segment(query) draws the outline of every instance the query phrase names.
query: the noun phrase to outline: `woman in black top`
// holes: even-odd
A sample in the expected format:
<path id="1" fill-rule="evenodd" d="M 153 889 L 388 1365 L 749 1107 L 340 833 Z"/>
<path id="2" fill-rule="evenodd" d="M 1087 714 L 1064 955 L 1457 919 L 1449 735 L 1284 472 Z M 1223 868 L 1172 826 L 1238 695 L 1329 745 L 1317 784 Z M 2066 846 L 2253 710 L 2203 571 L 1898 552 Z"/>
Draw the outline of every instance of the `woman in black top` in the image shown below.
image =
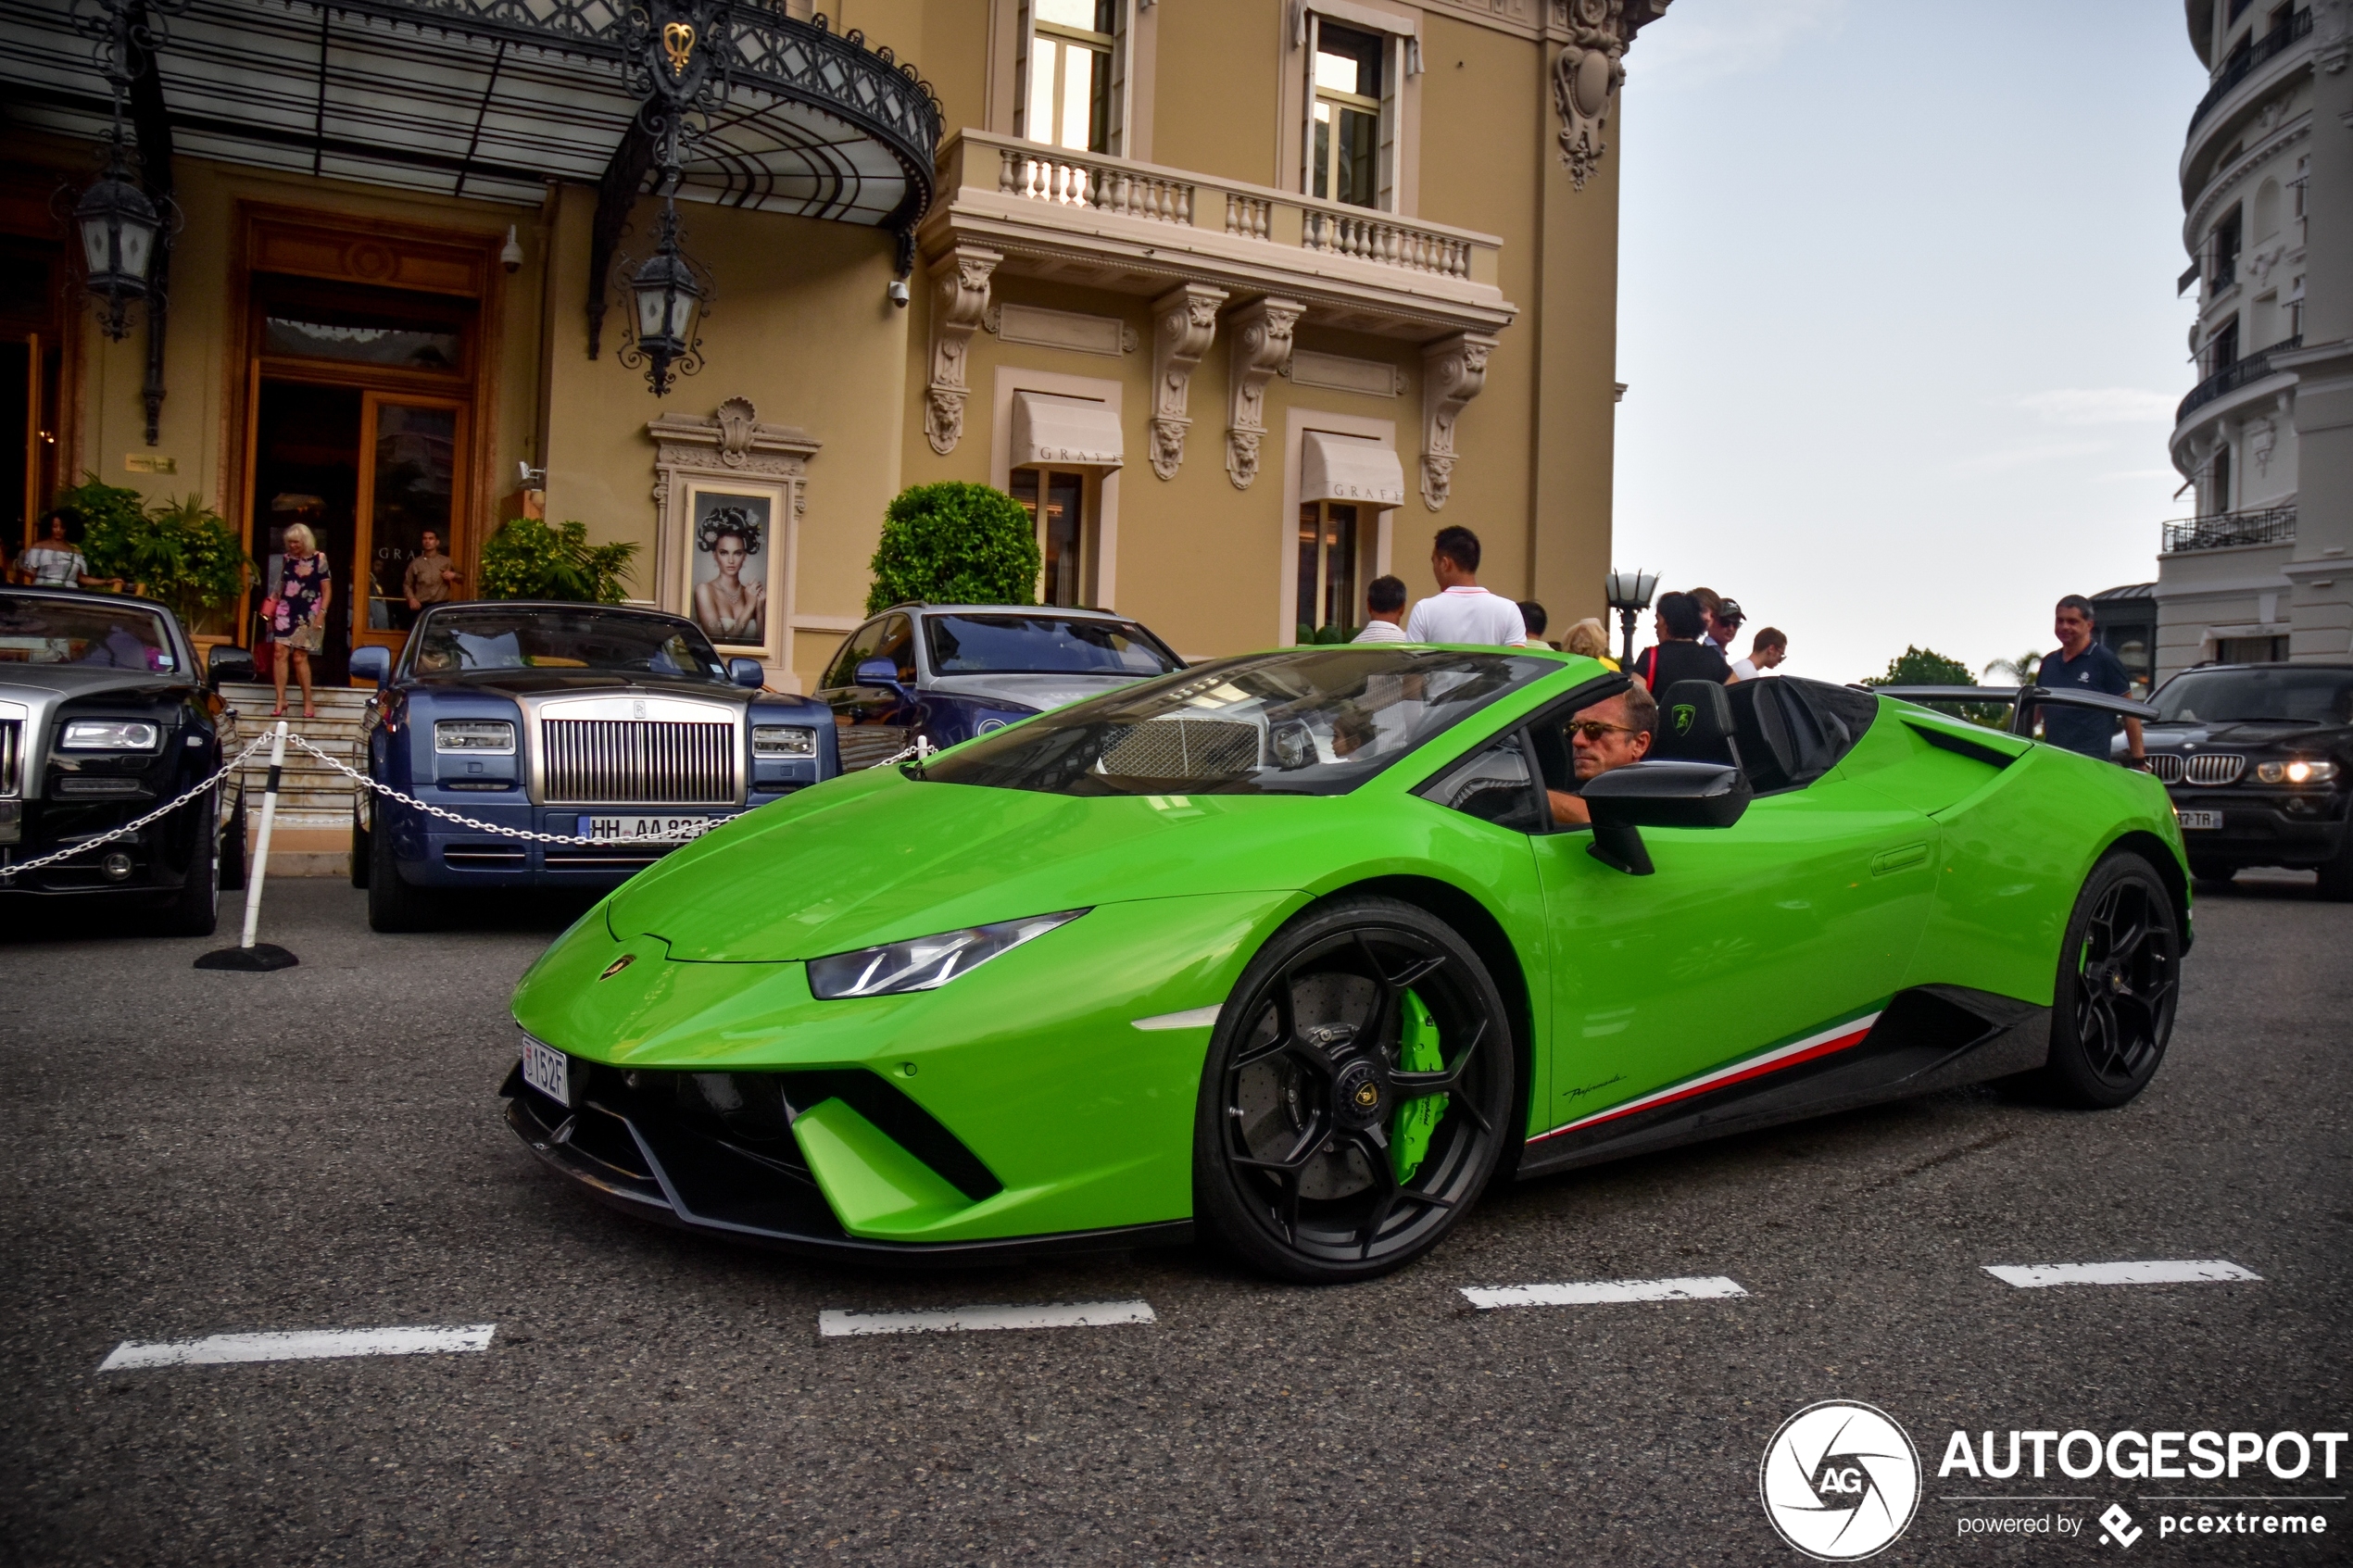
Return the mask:
<path id="1" fill-rule="evenodd" d="M 1632 671 L 1654 695 L 1662 695 L 1680 680 L 1705 680 L 1724 684 L 1730 677 L 1730 668 L 1717 648 L 1698 641 L 1705 626 L 1699 602 L 1688 594 L 1669 592 L 1656 600 L 1655 625 L 1657 645 L 1638 655 Z"/>

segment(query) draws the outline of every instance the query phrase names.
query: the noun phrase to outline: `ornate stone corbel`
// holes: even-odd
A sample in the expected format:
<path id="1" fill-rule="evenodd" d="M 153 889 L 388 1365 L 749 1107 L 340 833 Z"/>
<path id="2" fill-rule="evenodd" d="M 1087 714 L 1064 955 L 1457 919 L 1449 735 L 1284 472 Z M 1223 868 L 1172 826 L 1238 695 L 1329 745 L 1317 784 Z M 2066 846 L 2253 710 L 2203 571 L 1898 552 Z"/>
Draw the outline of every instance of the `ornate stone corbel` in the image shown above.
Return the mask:
<path id="1" fill-rule="evenodd" d="M 1304 307 L 1296 301 L 1267 297 L 1237 310 L 1227 320 L 1231 337 L 1227 468 L 1235 488 L 1247 490 L 1257 476 L 1265 422 L 1264 397 L 1266 383 L 1288 360 L 1291 353 L 1294 330 Z"/>
<path id="2" fill-rule="evenodd" d="M 926 434 L 933 450 L 943 456 L 951 453 L 962 437 L 964 407 L 967 396 L 966 363 L 970 338 L 981 323 L 989 303 L 989 280 L 1002 255 L 975 246 L 959 245 L 938 266 L 931 326 L 931 375 L 927 389 Z"/>
<path id="3" fill-rule="evenodd" d="M 2313 8 L 2314 61 L 2321 69 L 2329 74 L 2340 74 L 2353 59 L 2353 0 L 2318 0 Z"/>
<path id="4" fill-rule="evenodd" d="M 1435 342 L 1424 349 L 1423 400 L 1424 428 L 1421 489 L 1426 507 L 1433 512 L 1442 508 L 1450 495 L 1452 472 L 1456 458 L 1455 426 L 1462 408 L 1482 390 L 1490 355 L 1498 339 L 1489 334 L 1466 332 Z"/>
<path id="5" fill-rule="evenodd" d="M 1663 15 L 1670 0 L 1565 0 L 1554 7 L 1554 26 L 1565 28 L 1569 37 L 1553 65 L 1552 86 L 1554 107 L 1561 122 L 1558 134 L 1561 156 L 1577 190 L 1581 190 L 1607 149 L 1603 138 L 1611 104 L 1625 77 L 1622 57 L 1637 30 Z"/>
<path id="6" fill-rule="evenodd" d="M 1189 379 L 1194 368 L 1214 340 L 1217 310 L 1228 296 L 1227 291 L 1203 284 L 1186 283 L 1154 301 L 1153 410 L 1151 420 L 1151 465 L 1161 480 L 1173 479 L 1182 462 L 1185 434 L 1190 423 L 1188 414 Z"/>

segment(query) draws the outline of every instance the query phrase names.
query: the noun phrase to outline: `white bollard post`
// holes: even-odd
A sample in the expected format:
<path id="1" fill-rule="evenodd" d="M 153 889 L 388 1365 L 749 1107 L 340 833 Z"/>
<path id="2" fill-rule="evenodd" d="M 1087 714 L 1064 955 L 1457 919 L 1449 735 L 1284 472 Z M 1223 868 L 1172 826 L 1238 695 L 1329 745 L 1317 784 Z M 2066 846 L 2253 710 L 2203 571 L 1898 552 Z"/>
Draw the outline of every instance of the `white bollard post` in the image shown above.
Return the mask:
<path id="1" fill-rule="evenodd" d="M 288 721 L 282 719 L 276 723 L 266 780 L 261 820 L 257 842 L 247 873 L 245 907 L 239 947 L 208 953 L 195 961 L 196 968 L 265 972 L 295 966 L 298 961 L 293 953 L 273 944 L 256 945 L 258 922 L 288 732 Z"/>
<path id="2" fill-rule="evenodd" d="M 260 901 L 271 838 L 289 722 L 281 718 L 275 726 L 258 840 L 247 875 L 246 897 L 240 947 L 250 949 L 255 946 Z"/>

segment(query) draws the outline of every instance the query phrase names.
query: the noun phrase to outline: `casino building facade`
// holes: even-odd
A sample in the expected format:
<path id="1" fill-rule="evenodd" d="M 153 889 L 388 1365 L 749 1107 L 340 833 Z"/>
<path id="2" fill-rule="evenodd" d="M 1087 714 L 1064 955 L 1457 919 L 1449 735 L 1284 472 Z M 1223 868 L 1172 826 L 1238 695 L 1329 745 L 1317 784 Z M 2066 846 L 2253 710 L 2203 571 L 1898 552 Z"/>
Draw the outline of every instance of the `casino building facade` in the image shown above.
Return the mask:
<path id="1" fill-rule="evenodd" d="M 268 561 L 289 521 L 309 521 L 347 589 L 329 656 L 402 636 L 401 574 L 431 525 L 471 585 L 484 539 L 510 516 L 581 521 L 592 540 L 639 544 L 633 596 L 685 611 L 716 569 L 710 525 L 724 510 L 758 546 L 727 566 L 763 583 L 765 609 L 722 640 L 803 690 L 861 613 L 884 505 L 904 485 L 952 478 L 1005 487 L 1035 513 L 1046 557 L 1042 596 L 1135 613 L 1191 656 L 1270 645 L 1358 617 L 1364 583 L 1390 569 L 1425 589 L 1430 531 L 1462 521 L 1485 538 L 1489 584 L 1568 614 L 1597 611 L 1609 537 L 1622 56 L 1667 0 L 840 0 L 837 10 L 699 0 L 0 0 L 0 74 L 10 154 L 0 186 L 4 380 L 23 437 L 6 489 L 20 529 L 83 473 L 157 496 L 199 494 Z M 129 277 L 142 203 L 162 214 L 144 274 Z M 120 337 L 91 288 L 119 275 Z"/>
<path id="2" fill-rule="evenodd" d="M 2189 43 L 2212 75 L 2209 88 L 2193 111 L 2180 166 L 2188 264 L 2181 286 L 2196 287 L 2198 312 L 2189 343 L 2196 381 L 2179 406 L 2170 454 L 2195 497 L 2194 516 L 2166 524 L 2158 583 L 2158 677 L 2208 660 L 2346 659 L 2353 646 L 2353 0 L 2186 0 Z"/>

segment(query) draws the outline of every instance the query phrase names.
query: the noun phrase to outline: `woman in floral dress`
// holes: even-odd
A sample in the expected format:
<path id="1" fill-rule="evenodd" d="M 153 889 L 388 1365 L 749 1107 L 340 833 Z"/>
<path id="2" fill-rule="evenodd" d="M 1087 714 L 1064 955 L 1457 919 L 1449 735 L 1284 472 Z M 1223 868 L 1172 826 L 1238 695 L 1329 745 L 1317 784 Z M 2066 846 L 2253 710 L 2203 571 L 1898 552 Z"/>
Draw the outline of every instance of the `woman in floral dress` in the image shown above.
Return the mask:
<path id="1" fill-rule="evenodd" d="M 284 716 L 289 656 L 298 674 L 305 719 L 314 718 L 310 656 L 323 649 L 326 618 L 332 600 L 332 581 L 328 558 L 317 548 L 314 535 L 308 526 L 299 522 L 289 525 L 283 532 L 283 565 L 276 594 L 265 605 L 273 652 L 273 679 L 277 702 L 271 717 Z"/>

